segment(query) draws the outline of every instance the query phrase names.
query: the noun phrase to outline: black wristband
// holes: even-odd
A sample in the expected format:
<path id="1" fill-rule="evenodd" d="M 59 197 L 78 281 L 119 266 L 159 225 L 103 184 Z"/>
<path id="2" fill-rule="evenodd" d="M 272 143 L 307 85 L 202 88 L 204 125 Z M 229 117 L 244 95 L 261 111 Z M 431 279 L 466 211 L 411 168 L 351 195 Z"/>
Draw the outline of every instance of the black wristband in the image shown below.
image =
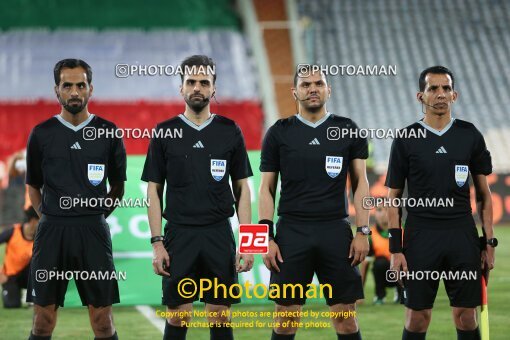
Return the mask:
<path id="1" fill-rule="evenodd" d="M 269 227 L 269 239 L 274 239 L 275 234 L 274 233 L 274 225 L 273 221 L 265 219 L 259 221 L 258 224 L 267 224 Z"/>
<path id="2" fill-rule="evenodd" d="M 154 236 L 153 238 L 152 236 L 150 240 L 151 244 L 152 244 L 156 242 L 163 241 L 164 239 L 164 237 L 162 236 Z"/>
<path id="3" fill-rule="evenodd" d="M 402 229 L 400 228 L 390 228 L 389 230 L 388 228 L 389 234 L 389 249 L 391 253 L 401 253 L 402 251 Z"/>

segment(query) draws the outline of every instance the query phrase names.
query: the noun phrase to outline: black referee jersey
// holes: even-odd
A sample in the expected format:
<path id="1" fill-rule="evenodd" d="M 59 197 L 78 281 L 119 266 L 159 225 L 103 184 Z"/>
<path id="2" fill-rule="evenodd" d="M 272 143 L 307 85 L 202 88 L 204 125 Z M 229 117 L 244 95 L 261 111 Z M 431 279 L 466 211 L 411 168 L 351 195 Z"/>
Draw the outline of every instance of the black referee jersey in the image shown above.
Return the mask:
<path id="1" fill-rule="evenodd" d="M 413 135 L 419 136 L 418 130 L 425 130 L 426 138 L 398 138 L 393 141 L 386 180 L 386 186 L 395 189 L 403 189 L 407 180 L 408 192 L 408 198 L 420 198 L 438 202 L 437 206 L 407 206 L 408 218 L 406 224 L 412 220 L 412 224 L 429 228 L 460 227 L 474 224 L 470 201 L 470 175 L 489 175 L 492 171 L 491 155 L 487 149 L 483 136 L 472 123 L 458 119 L 452 118 L 451 122 L 440 132 L 427 125 L 421 120 L 405 128 L 406 131 L 415 130 Z M 444 204 L 447 199 L 453 199 L 453 207 Z"/>
<path id="2" fill-rule="evenodd" d="M 234 200 L 231 188 L 229 184 L 229 175 L 233 181 L 253 176 L 241 130 L 233 120 L 214 114 L 205 122 L 198 126 L 181 114 L 157 125 L 156 131 L 182 129 L 182 138 L 153 138 L 150 144 L 142 175 L 142 181 L 164 184 L 166 181 L 166 193 L 165 208 L 163 216 L 169 223 L 177 225 L 207 225 L 216 223 L 227 219 L 234 214 Z M 163 136 L 164 132 L 159 133 Z"/>
<path id="3" fill-rule="evenodd" d="M 334 115 L 328 112 L 325 117 L 315 123 L 308 122 L 298 114 L 288 118 L 278 120 L 267 132 L 262 146 L 260 172 L 281 172 L 281 193 L 278 208 L 278 215 L 291 217 L 299 220 L 330 220 L 348 218 L 348 203 L 345 189 L 347 176 L 351 159 L 368 159 L 368 144 L 366 138 L 359 138 L 357 126 L 351 119 Z M 342 131 L 349 133 L 342 135 Z"/>
<path id="4" fill-rule="evenodd" d="M 67 197 L 84 199 L 93 198 L 105 198 L 107 194 L 106 178 L 110 183 L 126 181 L 126 153 L 122 138 L 99 138 L 92 140 L 84 139 L 83 129 L 107 129 L 113 131 L 117 127 L 112 123 L 91 113 L 87 120 L 76 127 L 63 119 L 60 115 L 56 115 L 34 127 L 29 138 L 27 148 L 27 161 L 26 184 L 36 186 L 43 187 L 41 212 L 46 215 L 62 216 L 98 215 L 109 211 L 108 207 L 99 204 L 95 207 L 87 207 L 87 203 L 69 207 L 62 199 Z"/>

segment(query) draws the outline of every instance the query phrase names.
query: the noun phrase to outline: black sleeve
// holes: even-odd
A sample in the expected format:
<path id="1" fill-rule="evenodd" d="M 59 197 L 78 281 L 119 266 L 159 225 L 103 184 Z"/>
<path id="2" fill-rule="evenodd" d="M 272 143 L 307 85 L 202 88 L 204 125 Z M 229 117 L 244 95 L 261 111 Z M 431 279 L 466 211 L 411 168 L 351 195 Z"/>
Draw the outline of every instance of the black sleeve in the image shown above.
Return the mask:
<path id="1" fill-rule="evenodd" d="M 151 140 L 146 158 L 142 175 L 141 179 L 146 182 L 150 181 L 155 183 L 164 184 L 166 177 L 166 170 L 165 155 L 163 149 L 161 145 L 163 139 L 159 137 L 156 137 Z M 156 129 L 160 129 L 157 126 Z"/>
<path id="2" fill-rule="evenodd" d="M 5 230 L 1 233 L 0 234 L 0 244 L 8 242 L 12 236 L 15 228 L 11 227 Z"/>
<path id="3" fill-rule="evenodd" d="M 264 138 L 261 153 L 261 160 L 259 168 L 261 172 L 276 172 L 280 171 L 280 160 L 279 145 L 277 141 L 276 134 L 276 128 L 274 124 L 267 132 Z"/>
<path id="4" fill-rule="evenodd" d="M 26 174 L 26 184 L 37 187 L 41 187 L 44 183 L 43 183 L 42 160 L 42 155 L 41 148 L 38 142 L 36 134 L 36 129 L 33 129 L 29 137 L 27 145 L 26 158 L 27 165 Z"/>
<path id="5" fill-rule="evenodd" d="M 122 138 L 114 138 L 111 145 L 110 149 L 108 169 L 108 180 L 110 183 L 117 182 L 121 182 L 126 181 L 126 169 L 127 165 L 126 156 L 126 152 L 124 144 Z"/>
<path id="6" fill-rule="evenodd" d="M 356 159 L 367 159 L 369 155 L 368 145 L 368 141 L 367 138 L 363 138 L 357 137 L 358 138 L 353 138 L 353 141 L 350 148 L 349 155 L 349 160 Z M 357 127 L 356 123 L 352 122 L 351 128 L 354 130 L 359 130 L 358 125 Z M 359 134 L 355 134 L 356 137 Z"/>
<path id="7" fill-rule="evenodd" d="M 405 185 L 405 181 L 408 175 L 408 157 L 405 151 L 405 147 L 402 139 L 396 138 L 393 142 L 391 147 L 390 158 L 388 166 L 388 170 L 386 178 L 385 185 L 390 188 L 397 189 L 403 189 Z"/>
<path id="8" fill-rule="evenodd" d="M 488 175 L 492 173 L 492 164 L 491 155 L 486 145 L 483 135 L 476 128 L 475 133 L 475 140 L 473 150 L 471 154 L 470 162 L 469 167 L 472 175 Z"/>
<path id="9" fill-rule="evenodd" d="M 249 177 L 253 175 L 249 159 L 247 152 L 243 135 L 241 129 L 236 124 L 236 134 L 234 140 L 234 149 L 231 162 L 230 171 L 230 175 L 232 180 L 236 180 L 243 179 Z"/>

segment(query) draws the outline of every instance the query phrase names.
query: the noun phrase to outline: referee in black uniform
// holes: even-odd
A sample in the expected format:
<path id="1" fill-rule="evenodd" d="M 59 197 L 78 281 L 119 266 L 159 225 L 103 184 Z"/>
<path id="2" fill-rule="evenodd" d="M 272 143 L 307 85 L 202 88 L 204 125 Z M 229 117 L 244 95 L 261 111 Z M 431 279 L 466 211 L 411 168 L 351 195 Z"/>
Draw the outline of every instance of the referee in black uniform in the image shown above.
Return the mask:
<path id="1" fill-rule="evenodd" d="M 351 119 L 334 115 L 326 111 L 325 104 L 331 92 L 325 75 L 310 67 L 296 71 L 292 94 L 299 106 L 299 114 L 277 121 L 267 132 L 263 144 L 260 169 L 262 173 L 259 208 L 260 223 L 270 224 L 269 253 L 263 257 L 265 265 L 271 272 L 271 284 L 278 284 L 283 291 L 283 284 L 301 284 L 304 291 L 316 272 L 320 283 L 332 285 L 332 298 L 325 289 L 326 302 L 332 312 L 355 311 L 355 301 L 363 298 L 362 280 L 357 265 L 363 261 L 369 250 L 368 236 L 368 211 L 362 208 L 362 200 L 369 192 L 365 161 L 368 156 L 368 140 L 349 134 L 344 138 L 339 137 L 341 128 L 354 133 L 358 128 Z M 281 296 L 274 299 L 278 315 L 275 320 L 281 324 L 273 329 L 272 340 L 293 339 L 298 328 L 282 326 L 289 320 L 299 321 L 299 316 L 294 312 L 301 312 L 306 296 L 293 296 L 289 290 L 286 297 Z M 356 317 L 344 318 L 340 317 L 331 319 L 339 339 L 361 339 Z M 346 182 L 348 173 L 352 182 L 357 229 L 354 239 L 348 219 L 348 206 L 346 192 Z M 278 210 L 279 218 L 275 236 L 273 232 L 273 220 L 278 174 L 281 174 L 281 194 Z"/>
<path id="2" fill-rule="evenodd" d="M 458 95 L 454 88 L 454 77 L 451 71 L 441 65 L 425 69 L 420 75 L 417 99 L 425 109 L 425 118 L 405 128 L 408 131 L 426 130 L 426 138 L 400 138 L 393 141 L 386 182 L 390 198 L 400 198 L 407 180 L 408 197 L 434 199 L 453 199 L 453 206 L 431 207 L 408 207 L 405 232 L 402 245 L 399 210 L 395 207 L 389 208 L 390 248 L 392 255 L 392 269 L 406 272 L 433 271 L 448 274 L 476 272 L 477 280 L 448 279 L 444 281 L 459 339 L 480 339 L 476 316 L 476 307 L 481 304 L 481 267 L 494 268 L 494 251 L 497 241 L 493 236 L 491 195 L 486 176 L 492 172 L 491 157 L 482 135 L 473 124 L 451 116 L 451 108 Z M 407 291 L 406 308 L 406 321 L 402 339 L 425 339 L 427 329 L 431 319 L 433 305 L 440 280 L 428 279 L 419 280 L 409 275 L 404 282 Z M 470 176 L 474 184 L 485 238 L 481 248 L 470 204 Z"/>
<path id="3" fill-rule="evenodd" d="M 50 276 L 54 270 L 62 276 L 64 272 L 79 271 L 91 277 L 101 275 L 97 272 L 115 273 L 109 227 L 105 219 L 114 209 L 97 204 L 97 199 L 112 198 L 122 198 L 126 176 L 126 154 L 122 139 L 108 139 L 86 140 L 83 135 L 83 128 L 97 128 L 116 129 L 114 124 L 88 112 L 87 103 L 93 92 L 91 67 L 80 59 L 65 59 L 58 62 L 54 67 L 55 92 L 62 108 L 60 113 L 36 126 L 32 131 L 27 145 L 27 166 L 26 181 L 31 202 L 40 212 L 41 218 L 35 238 L 26 301 L 34 303 L 33 329 L 29 339 L 50 339 L 56 323 L 57 307 L 63 306 L 68 281 L 61 276 Z M 111 304 L 120 302 L 117 280 L 96 279 L 86 280 L 74 279 L 83 305 L 88 307 L 91 324 L 96 338 L 107 339 L 118 339 L 113 323 Z M 96 200 L 95 207 L 88 207 L 86 202 Z M 73 199 L 81 199 L 80 204 L 73 205 Z M 107 179 L 111 190 L 107 192 Z"/>
<path id="4" fill-rule="evenodd" d="M 193 279 L 197 284 L 201 278 L 216 280 L 227 287 L 238 282 L 237 273 L 250 270 L 253 264 L 253 255 L 236 255 L 236 246 L 229 219 L 234 213 L 234 202 L 240 224 L 251 223 L 251 209 L 250 192 L 247 180 L 252 174 L 243 136 L 240 129 L 234 121 L 210 112 L 209 100 L 215 93 L 216 74 L 209 71 L 216 69 L 212 58 L 201 55 L 194 55 L 185 59 L 180 66 L 184 72 L 180 92 L 187 104 L 184 113 L 158 124 L 155 130 L 160 131 L 182 129 L 183 138 L 154 138 L 151 142 L 141 179 L 148 182 L 148 196 L 151 203 L 148 211 L 154 256 L 153 265 L 155 273 L 162 276 L 163 304 L 167 306 L 167 311 L 174 314 L 167 318 L 164 339 L 185 339 L 187 330 L 182 321 L 189 322 L 192 302 L 198 299 L 198 294 L 191 296 L 182 296 L 177 289 L 181 279 Z M 206 303 L 209 322 L 215 324 L 210 329 L 211 339 L 233 339 L 232 328 L 223 326 L 231 319 L 227 316 L 231 304 L 240 303 L 239 299 L 214 295 L 211 291 L 207 291 L 201 300 Z M 163 188 L 166 182 L 165 208 L 162 212 Z M 167 221 L 163 237 L 161 233 L 163 216 Z M 232 190 L 229 184 L 229 177 L 232 181 Z"/>

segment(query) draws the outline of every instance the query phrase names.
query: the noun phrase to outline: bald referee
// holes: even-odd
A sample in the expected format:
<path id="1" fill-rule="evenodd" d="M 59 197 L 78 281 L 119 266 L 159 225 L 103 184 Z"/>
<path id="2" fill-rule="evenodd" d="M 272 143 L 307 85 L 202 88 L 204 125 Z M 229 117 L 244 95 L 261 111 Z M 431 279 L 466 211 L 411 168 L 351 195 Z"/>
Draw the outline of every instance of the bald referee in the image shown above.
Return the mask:
<path id="1" fill-rule="evenodd" d="M 432 310 L 440 279 L 426 278 L 419 280 L 418 272 L 435 271 L 444 275 L 452 275 L 443 280 L 449 298 L 458 340 L 480 339 L 475 308 L 481 304 L 481 268 L 494 269 L 494 251 L 498 241 L 493 237 L 491 193 L 486 178 L 492 171 L 491 157 L 481 133 L 472 123 L 452 117 L 452 107 L 458 96 L 454 88 L 455 83 L 452 71 L 439 65 L 425 69 L 420 75 L 417 99 L 425 110 L 424 118 L 403 129 L 416 132 L 423 129 L 426 133 L 426 138 L 398 138 L 393 142 L 386 181 L 390 198 L 400 198 L 406 185 L 409 198 L 424 198 L 440 200 L 453 199 L 453 205 L 445 206 L 408 207 L 403 242 L 398 208 L 392 206 L 389 210 L 390 250 L 392 254 L 392 269 L 410 273 L 403 282 L 407 291 L 406 307 L 406 321 L 402 338 L 407 340 L 424 339 L 431 319 Z M 481 248 L 470 204 L 470 180 L 475 186 L 480 218 L 483 226 L 484 241 Z M 476 279 L 467 274 L 476 273 Z"/>
<path id="2" fill-rule="evenodd" d="M 198 293 L 191 296 L 181 295 L 178 288 L 179 282 L 184 279 L 192 279 L 198 284 L 200 279 L 216 280 L 227 287 L 238 282 L 237 273 L 250 270 L 253 264 L 253 255 L 236 255 L 236 246 L 229 219 L 234 213 L 234 202 L 240 223 L 245 224 L 251 222 L 251 207 L 250 192 L 247 180 L 252 174 L 243 136 L 239 127 L 234 121 L 210 112 L 210 98 L 215 95 L 215 65 L 212 59 L 203 55 L 195 55 L 187 58 L 180 64 L 185 73 L 181 75 L 182 81 L 180 92 L 186 104 L 185 111 L 181 114 L 157 125 L 157 131 L 182 129 L 182 138 L 155 138 L 151 141 L 141 180 L 148 181 L 148 196 L 151 202 L 148 212 L 152 237 L 153 255 L 153 266 L 155 273 L 162 276 L 163 302 L 171 316 L 167 318 L 164 339 L 186 339 L 187 327 L 183 322 L 190 322 L 193 301 L 198 300 Z M 206 303 L 211 339 L 216 340 L 233 339 L 232 327 L 226 327 L 231 304 L 239 303 L 240 299 L 207 291 L 201 300 Z M 165 208 L 162 212 L 163 188 L 166 182 Z M 162 237 L 162 216 L 168 221 Z M 232 183 L 232 190 L 229 184 L 229 178 Z"/>
<path id="3" fill-rule="evenodd" d="M 91 67 L 81 59 L 65 59 L 58 62 L 54 67 L 55 92 L 62 108 L 60 113 L 36 126 L 32 131 L 28 141 L 26 182 L 28 186 L 30 199 L 34 207 L 40 209 L 41 218 L 35 238 L 26 301 L 34 303 L 33 329 L 29 339 L 50 339 L 56 323 L 57 308 L 63 305 L 68 282 L 63 274 L 77 271 L 91 277 L 101 275 L 101 279 L 82 280 L 74 278 L 83 305 L 88 307 L 91 325 L 96 339 L 118 339 L 112 317 L 112 304 L 120 302 L 117 281 L 111 278 L 115 271 L 109 227 L 105 219 L 114 209 L 96 204 L 98 199 L 110 198 L 115 199 L 122 197 L 126 178 L 126 156 L 123 140 L 118 138 L 89 140 L 84 138 L 83 130 L 100 128 L 115 129 L 116 125 L 88 112 L 87 104 L 93 92 Z M 107 180 L 111 190 L 107 193 Z M 87 202 L 97 201 L 89 207 Z M 72 203 L 79 198 L 80 204 Z"/>
<path id="4" fill-rule="evenodd" d="M 367 236 L 370 232 L 367 210 L 362 209 L 362 198 L 367 196 L 369 187 L 366 175 L 366 159 L 368 155 L 367 139 L 355 137 L 357 126 L 351 119 L 334 115 L 326 110 L 325 104 L 331 93 L 326 77 L 312 66 L 299 70 L 295 74 L 292 93 L 299 107 L 299 114 L 278 121 L 267 131 L 263 144 L 260 169 L 262 173 L 259 207 L 260 223 L 270 224 L 269 253 L 263 257 L 265 265 L 271 272 L 271 284 L 280 285 L 282 291 L 285 284 L 302 285 L 305 292 L 315 272 L 321 284 L 330 284 L 332 288 L 331 296 L 325 291 L 326 301 L 331 312 L 355 312 L 355 301 L 363 298 L 362 280 L 357 265 L 365 259 L 369 249 Z M 278 315 L 275 321 L 281 325 L 273 328 L 272 340 L 294 339 L 297 327 L 283 327 L 287 321 L 299 321 L 299 313 L 306 300 L 306 296 L 293 295 L 290 290 L 287 295 L 274 298 Z M 339 339 L 362 339 L 355 316 L 346 318 L 340 317 L 331 319 Z M 348 208 L 346 192 L 346 182 L 348 173 L 353 187 L 357 231 L 354 239 L 348 219 Z M 277 182 L 281 174 L 281 193 L 278 210 L 279 218 L 275 236 L 273 229 L 273 220 Z M 341 128 L 353 133 L 343 137 L 339 135 Z"/>

